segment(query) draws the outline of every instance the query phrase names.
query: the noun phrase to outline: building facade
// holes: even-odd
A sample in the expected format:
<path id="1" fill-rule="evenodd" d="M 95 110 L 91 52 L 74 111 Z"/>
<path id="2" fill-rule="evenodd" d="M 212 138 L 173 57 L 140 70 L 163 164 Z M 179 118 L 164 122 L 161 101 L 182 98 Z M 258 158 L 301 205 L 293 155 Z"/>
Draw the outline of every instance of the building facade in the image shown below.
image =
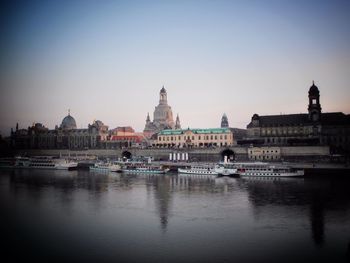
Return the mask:
<path id="1" fill-rule="evenodd" d="M 22 149 L 80 149 L 101 148 L 101 142 L 108 140 L 108 127 L 98 120 L 88 125 L 88 129 L 77 129 L 75 120 L 69 113 L 62 121 L 60 126 L 56 126 L 54 130 L 50 130 L 40 123 L 36 123 L 26 129 L 19 129 L 17 123 L 15 131 L 11 130 L 10 143 L 13 148 Z"/>
<path id="2" fill-rule="evenodd" d="M 228 117 L 227 117 L 226 113 L 224 113 L 221 119 L 221 125 L 220 123 L 221 128 L 229 128 L 233 134 L 235 140 L 240 140 L 246 137 L 247 133 L 247 130 L 245 129 L 237 128 L 233 128 L 229 127 Z"/>
<path id="3" fill-rule="evenodd" d="M 252 147 L 248 148 L 247 153 L 248 151 L 248 159 L 254 161 L 277 161 L 281 159 L 281 151 L 280 147 L 272 146 L 274 147 Z"/>
<path id="4" fill-rule="evenodd" d="M 159 94 L 159 103 L 155 108 L 153 115 L 153 121 L 151 121 L 149 114 L 147 115 L 145 127 L 143 132 L 146 137 L 149 138 L 154 134 L 157 133 L 162 130 L 167 129 L 175 129 L 175 127 L 180 128 L 181 128 L 179 116 L 177 115 L 176 123 L 174 122 L 173 117 L 173 113 L 171 108 L 172 107 L 168 105 L 167 98 L 167 93 L 164 87 L 165 86 L 163 86 Z"/>
<path id="5" fill-rule="evenodd" d="M 144 135 L 141 133 L 136 133 L 134 129 L 129 126 L 125 126 L 127 127 L 118 127 L 114 129 L 110 132 L 110 141 L 119 142 L 125 147 L 137 146 L 141 146 L 143 144 L 144 140 Z"/>
<path id="6" fill-rule="evenodd" d="M 313 83 L 308 92 L 308 112 L 304 114 L 272 115 L 265 116 L 253 115 L 251 121 L 247 127 L 247 136 L 245 139 L 238 141 L 238 144 L 267 145 L 271 146 L 278 145 L 300 146 L 311 145 L 326 145 L 331 146 L 331 152 L 336 153 L 349 153 L 350 147 L 350 115 L 339 112 L 323 113 L 320 101 L 320 93 L 318 87 Z"/>
<path id="7" fill-rule="evenodd" d="M 157 141 L 152 144 L 157 147 L 175 147 L 179 148 L 188 147 L 218 147 L 231 146 L 234 144 L 234 140 L 233 135 L 230 129 L 226 128 L 216 128 L 214 129 L 187 129 L 173 130 L 169 129 L 160 131 L 157 137 Z"/>

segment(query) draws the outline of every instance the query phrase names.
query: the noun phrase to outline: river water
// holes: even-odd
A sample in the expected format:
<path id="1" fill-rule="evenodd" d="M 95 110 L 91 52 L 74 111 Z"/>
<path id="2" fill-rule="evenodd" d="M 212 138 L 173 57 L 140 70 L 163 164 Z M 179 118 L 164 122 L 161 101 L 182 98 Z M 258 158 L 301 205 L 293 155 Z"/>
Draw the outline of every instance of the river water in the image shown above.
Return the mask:
<path id="1" fill-rule="evenodd" d="M 9 261 L 34 260 L 33 262 L 154 262 L 348 262 L 350 258 L 350 181 L 334 178 L 256 179 L 199 177 L 173 174 L 165 175 L 136 175 L 92 173 L 87 171 L 0 170 L 0 181 L 2 258 Z"/>

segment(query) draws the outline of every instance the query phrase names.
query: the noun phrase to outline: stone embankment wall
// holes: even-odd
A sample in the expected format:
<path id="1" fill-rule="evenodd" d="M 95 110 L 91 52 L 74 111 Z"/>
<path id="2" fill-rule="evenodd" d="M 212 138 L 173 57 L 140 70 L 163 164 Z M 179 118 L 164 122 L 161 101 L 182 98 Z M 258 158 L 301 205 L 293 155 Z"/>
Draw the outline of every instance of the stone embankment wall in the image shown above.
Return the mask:
<path id="1" fill-rule="evenodd" d="M 27 155 L 34 156 L 38 155 L 59 156 L 65 157 L 69 156 L 84 159 L 90 158 L 96 156 L 101 157 L 118 158 L 123 156 L 123 153 L 128 152 L 133 156 L 139 156 L 152 157 L 156 160 L 169 160 L 169 153 L 182 153 L 187 152 L 190 161 L 219 161 L 223 159 L 223 152 L 229 150 L 233 151 L 236 161 L 243 161 L 248 160 L 248 147 L 230 147 L 228 148 L 198 149 L 140 149 L 136 148 L 120 149 L 92 149 L 79 151 L 59 150 L 45 150 L 41 149 L 33 150 L 34 149 L 26 150 L 21 150 L 17 153 L 20 155 Z M 308 161 L 317 159 L 319 160 L 326 159 L 329 155 L 329 146 L 297 146 L 295 147 L 281 147 L 281 158 L 284 160 L 308 160 Z"/>
<path id="2" fill-rule="evenodd" d="M 329 159 L 330 151 L 329 146 L 295 146 L 293 147 L 281 147 L 281 156 L 284 160 L 299 161 L 297 160 L 310 161 L 326 161 Z"/>

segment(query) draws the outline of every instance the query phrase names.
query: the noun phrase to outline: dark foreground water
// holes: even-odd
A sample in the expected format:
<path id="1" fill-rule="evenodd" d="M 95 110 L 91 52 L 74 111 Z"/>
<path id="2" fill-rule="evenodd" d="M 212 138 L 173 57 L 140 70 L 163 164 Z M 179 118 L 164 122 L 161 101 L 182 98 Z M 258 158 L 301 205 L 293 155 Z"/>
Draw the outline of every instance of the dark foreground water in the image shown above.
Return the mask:
<path id="1" fill-rule="evenodd" d="M 1 228 L 1 261 L 64 262 L 213 262 L 348 262 L 350 257 L 350 182 L 343 179 L 260 179 L 254 180 L 230 178 L 198 178 L 190 176 L 166 175 L 152 176 L 92 173 L 79 171 L 0 170 Z"/>

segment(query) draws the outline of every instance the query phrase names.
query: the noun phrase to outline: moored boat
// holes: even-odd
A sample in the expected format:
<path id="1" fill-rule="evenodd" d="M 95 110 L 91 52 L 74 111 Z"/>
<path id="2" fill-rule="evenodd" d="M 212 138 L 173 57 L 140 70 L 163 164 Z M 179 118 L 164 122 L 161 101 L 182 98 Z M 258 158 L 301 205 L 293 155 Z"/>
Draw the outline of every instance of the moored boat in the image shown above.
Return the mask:
<path id="1" fill-rule="evenodd" d="M 109 163 L 105 163 L 99 162 L 97 163 L 96 163 L 92 166 L 89 167 L 90 171 L 98 171 L 113 172 L 117 172 L 121 171 L 121 166 L 117 164 Z"/>
<path id="2" fill-rule="evenodd" d="M 6 158 L 0 158 L 0 168 L 13 168 L 15 164 L 15 158 L 8 157 Z"/>
<path id="3" fill-rule="evenodd" d="M 258 162 L 255 162 L 251 163 L 234 163 L 234 165 L 237 169 L 237 172 L 240 176 L 245 177 L 300 177 L 304 176 L 304 170 L 299 169 L 295 169 L 291 167 L 280 164 L 273 164 Z"/>
<path id="4" fill-rule="evenodd" d="M 78 163 L 70 160 L 45 156 L 40 156 L 38 157 L 17 157 L 15 158 L 15 162 L 13 168 L 19 168 L 40 169 L 47 169 L 64 170 L 68 170 L 72 169 L 77 168 Z"/>
<path id="5" fill-rule="evenodd" d="M 238 177 L 239 175 L 236 168 L 233 163 L 223 162 L 224 163 L 219 163 L 219 164 L 215 166 L 215 170 L 218 174 L 220 176 L 225 176 Z"/>
<path id="6" fill-rule="evenodd" d="M 127 173 L 131 173 L 150 174 L 164 174 L 170 170 L 169 168 L 166 168 L 162 166 L 145 164 L 146 163 L 134 163 L 132 164 L 127 164 L 123 167 L 122 168 L 122 172 Z"/>
<path id="7" fill-rule="evenodd" d="M 205 165 L 190 165 L 192 166 L 182 168 L 178 168 L 178 173 L 189 174 L 210 175 L 218 175 L 218 173 L 216 170 L 215 166 Z"/>

